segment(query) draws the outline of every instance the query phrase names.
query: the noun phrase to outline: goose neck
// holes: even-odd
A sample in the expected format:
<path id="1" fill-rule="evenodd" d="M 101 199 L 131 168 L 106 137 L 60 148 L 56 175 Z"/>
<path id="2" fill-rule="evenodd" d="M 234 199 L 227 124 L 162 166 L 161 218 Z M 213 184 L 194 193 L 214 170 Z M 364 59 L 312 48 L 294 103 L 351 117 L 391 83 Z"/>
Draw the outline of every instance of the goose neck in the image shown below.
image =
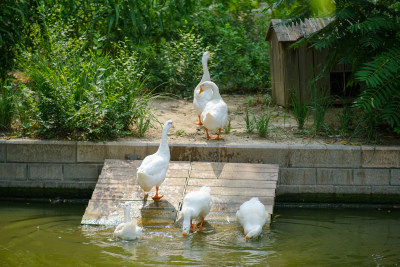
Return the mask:
<path id="1" fill-rule="evenodd" d="M 221 97 L 218 89 L 213 83 L 212 86 L 212 92 L 213 92 L 211 100 L 212 99 L 220 99 Z"/>
<path id="2" fill-rule="evenodd" d="M 208 68 L 208 59 L 205 57 L 202 58 L 203 75 L 201 81 L 202 82 L 211 80 L 210 75 Z"/>
<path id="3" fill-rule="evenodd" d="M 163 129 L 161 141 L 158 151 L 159 152 L 169 152 L 169 148 L 167 138 L 167 133 L 169 129 L 168 127 L 164 127 Z"/>
<path id="4" fill-rule="evenodd" d="M 128 204 L 125 208 L 124 213 L 124 222 L 127 223 L 131 221 L 130 212 L 130 207 Z"/>

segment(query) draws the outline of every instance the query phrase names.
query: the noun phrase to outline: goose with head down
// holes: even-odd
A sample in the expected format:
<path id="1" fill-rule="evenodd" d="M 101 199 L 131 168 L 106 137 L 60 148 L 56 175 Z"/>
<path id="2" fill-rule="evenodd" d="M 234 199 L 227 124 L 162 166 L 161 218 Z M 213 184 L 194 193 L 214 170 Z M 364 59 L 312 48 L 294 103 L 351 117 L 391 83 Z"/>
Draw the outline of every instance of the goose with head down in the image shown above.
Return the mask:
<path id="1" fill-rule="evenodd" d="M 212 91 L 212 95 L 210 99 L 207 103 L 201 115 L 201 119 L 206 130 L 207 137 L 216 140 L 220 140 L 221 129 L 226 125 L 228 118 L 228 109 L 227 105 L 222 98 L 219 92 L 219 88 L 215 83 L 210 81 L 207 81 L 200 84 L 200 94 L 204 93 L 208 91 Z M 216 138 L 209 135 L 209 130 L 216 131 L 218 130 L 218 134 Z"/>
<path id="2" fill-rule="evenodd" d="M 203 74 L 202 78 L 200 82 L 196 87 L 194 91 L 194 95 L 193 102 L 194 107 L 198 116 L 198 120 L 199 121 L 194 124 L 201 125 L 202 125 L 201 116 L 201 114 L 212 95 L 211 91 L 200 94 L 200 84 L 206 81 L 211 81 L 211 80 L 207 64 L 208 61 L 212 55 L 209 51 L 203 53 L 202 60 Z"/>
<path id="3" fill-rule="evenodd" d="M 169 129 L 174 127 L 172 120 L 168 120 L 164 125 L 162 133 L 162 137 L 161 142 L 158 149 L 156 153 L 146 156 L 137 170 L 137 180 L 139 185 L 145 192 L 145 196 L 147 196 L 149 191 L 156 185 L 156 194 L 152 197 L 154 201 L 159 201 L 164 195 L 158 195 L 159 187 L 165 179 L 170 159 L 170 152 L 167 140 L 167 134 Z"/>
<path id="4" fill-rule="evenodd" d="M 210 188 L 204 185 L 200 190 L 191 192 L 187 194 L 184 198 L 181 213 L 183 216 L 183 234 L 185 237 L 194 226 L 192 220 L 197 218 L 201 220 L 198 230 L 202 230 L 202 226 L 205 218 L 209 213 L 211 209 L 212 203 L 212 199 L 210 193 Z"/>
<path id="5" fill-rule="evenodd" d="M 236 214 L 236 216 L 240 224 L 242 225 L 246 240 L 250 238 L 254 238 L 258 237 L 261 233 L 264 225 L 268 220 L 268 213 L 266 210 L 264 205 L 259 201 L 257 197 L 253 197 L 248 201 L 244 202 L 240 207 Z"/>

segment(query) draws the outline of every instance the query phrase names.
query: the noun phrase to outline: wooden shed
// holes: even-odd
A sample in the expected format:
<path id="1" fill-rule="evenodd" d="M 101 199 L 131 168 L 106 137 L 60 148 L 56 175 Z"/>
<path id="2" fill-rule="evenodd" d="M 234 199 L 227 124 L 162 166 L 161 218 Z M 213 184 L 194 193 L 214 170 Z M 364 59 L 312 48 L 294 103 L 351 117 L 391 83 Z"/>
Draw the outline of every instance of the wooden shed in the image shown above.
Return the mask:
<path id="1" fill-rule="evenodd" d="M 287 26 L 284 20 L 278 19 L 272 19 L 267 33 L 266 39 L 270 44 L 270 64 L 272 93 L 272 97 L 278 105 L 287 106 L 291 104 L 290 95 L 290 91 L 294 90 L 298 92 L 302 103 L 310 103 L 312 99 L 311 82 L 316 75 L 320 72 L 328 54 L 329 50 L 318 50 L 303 46 L 296 49 L 290 48 L 290 45 L 302 38 L 315 32 L 323 28 L 330 23 L 333 19 L 329 18 L 311 18 L 306 20 L 299 24 Z M 319 79 L 315 85 L 320 92 L 340 94 L 346 87 L 346 80 L 351 70 L 351 66 L 337 65 L 331 72 Z"/>

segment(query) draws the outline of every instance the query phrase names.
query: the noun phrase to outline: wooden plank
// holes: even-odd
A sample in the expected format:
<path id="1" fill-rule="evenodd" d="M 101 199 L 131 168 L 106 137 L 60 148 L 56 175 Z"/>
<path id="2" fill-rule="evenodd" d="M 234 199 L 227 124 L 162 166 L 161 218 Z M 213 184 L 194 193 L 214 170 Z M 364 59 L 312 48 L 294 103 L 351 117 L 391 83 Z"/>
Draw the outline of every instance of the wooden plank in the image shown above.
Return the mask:
<path id="1" fill-rule="evenodd" d="M 207 185 L 210 187 L 225 187 L 236 188 L 234 187 L 241 188 L 245 187 L 250 188 L 264 188 L 275 189 L 276 187 L 276 181 L 270 181 L 252 180 L 250 183 L 248 179 L 238 180 L 240 179 L 212 179 L 211 181 L 207 181 Z M 204 179 L 192 178 L 188 181 L 188 186 L 200 186 L 204 185 Z"/>
<path id="2" fill-rule="evenodd" d="M 314 58 L 314 63 L 315 75 L 320 75 L 320 71 L 321 72 L 326 61 L 326 59 L 329 53 L 329 49 L 325 49 L 321 50 L 313 50 Z M 328 73 L 324 75 L 319 79 L 316 84 L 318 89 L 319 94 L 320 93 L 324 92 L 326 95 L 330 95 L 330 74 Z"/>
<path id="3" fill-rule="evenodd" d="M 282 44 L 278 42 L 277 34 L 274 31 L 271 35 L 270 48 L 270 63 L 271 79 L 272 93 L 272 97 L 278 105 L 285 105 L 284 84 L 283 62 L 285 52 L 284 48 Z"/>
<path id="4" fill-rule="evenodd" d="M 300 81 L 299 86 L 301 102 L 307 104 L 311 103 L 312 99 L 312 86 L 311 88 L 313 77 L 314 79 L 313 66 L 313 50 L 305 46 L 301 46 L 300 48 L 299 46 L 299 73 Z"/>
<path id="5" fill-rule="evenodd" d="M 115 225 L 123 221 L 123 210 L 125 203 L 131 203 L 131 213 L 143 226 L 150 225 L 162 225 L 173 224 L 177 219 L 182 203 L 185 194 L 199 189 L 203 186 L 210 186 L 212 198 L 214 203 L 210 214 L 206 219 L 211 222 L 216 222 L 224 220 L 236 220 L 235 215 L 241 204 L 253 197 L 259 197 L 260 201 L 266 205 L 266 209 L 272 214 L 273 209 L 275 193 L 279 170 L 278 165 L 237 163 L 222 163 L 200 162 L 189 163 L 171 162 L 172 168 L 168 170 L 168 176 L 160 187 L 160 193 L 165 195 L 160 202 L 155 202 L 149 197 L 145 199 L 143 195 L 143 191 L 137 183 L 135 172 L 141 161 L 106 160 L 103 169 L 82 220 L 82 224 L 109 225 Z M 149 193 L 150 197 L 155 194 L 155 187 Z M 202 177 L 210 177 L 205 179 Z"/>
<path id="6" fill-rule="evenodd" d="M 284 59 L 284 72 L 285 78 L 284 76 L 285 82 L 284 81 L 285 87 L 285 106 L 290 106 L 291 104 L 291 91 L 299 93 L 299 54 L 298 49 L 293 49 L 289 48 L 289 47 L 291 43 L 287 43 L 285 44 L 286 54 Z"/>
<path id="7" fill-rule="evenodd" d="M 211 195 L 226 196 L 238 196 L 257 197 L 264 197 L 275 196 L 275 189 L 252 188 L 228 188 L 216 187 L 211 189 Z M 201 186 L 187 186 L 186 189 L 186 193 L 194 191 L 199 190 Z M 205 186 L 207 186 L 206 183 Z"/>
<path id="8" fill-rule="evenodd" d="M 248 177 L 253 180 L 267 180 L 265 179 L 277 180 L 279 175 L 275 172 L 258 173 L 240 172 L 218 172 L 196 171 L 191 173 L 190 177 L 192 178 L 213 179 L 242 179 L 246 177 Z"/>

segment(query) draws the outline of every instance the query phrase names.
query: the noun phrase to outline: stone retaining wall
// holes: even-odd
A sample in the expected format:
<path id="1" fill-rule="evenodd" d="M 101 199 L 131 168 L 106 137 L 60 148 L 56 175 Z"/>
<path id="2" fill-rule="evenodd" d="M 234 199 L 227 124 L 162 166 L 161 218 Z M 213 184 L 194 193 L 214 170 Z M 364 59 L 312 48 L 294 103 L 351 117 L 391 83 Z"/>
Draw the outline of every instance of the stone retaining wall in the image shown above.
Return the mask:
<path id="1" fill-rule="evenodd" d="M 400 196 L 400 147 L 346 146 L 324 145 L 225 145 L 217 143 L 211 145 L 195 144 L 170 144 L 171 154 L 171 160 L 176 161 L 244 162 L 278 164 L 280 168 L 280 175 L 276 192 L 278 197 L 293 194 L 362 194 L 393 195 Z M 137 157 L 142 160 L 146 155 L 156 152 L 159 143 L 119 142 L 93 143 L 89 142 L 0 140 L 0 188 L 53 188 L 76 189 L 93 189 L 100 173 L 105 159 L 125 159 Z"/>

